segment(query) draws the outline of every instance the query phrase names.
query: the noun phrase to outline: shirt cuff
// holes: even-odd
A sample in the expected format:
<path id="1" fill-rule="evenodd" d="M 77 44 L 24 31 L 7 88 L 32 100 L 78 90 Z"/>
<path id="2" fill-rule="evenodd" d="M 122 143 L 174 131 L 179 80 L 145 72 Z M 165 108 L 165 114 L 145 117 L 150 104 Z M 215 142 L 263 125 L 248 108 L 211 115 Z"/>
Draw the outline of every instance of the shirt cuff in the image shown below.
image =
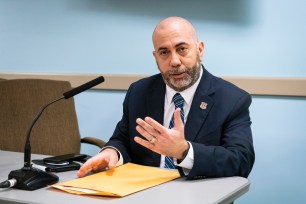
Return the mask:
<path id="1" fill-rule="evenodd" d="M 189 144 L 189 148 L 188 152 L 186 156 L 181 162 L 177 164 L 177 166 L 182 167 L 185 174 L 186 175 L 188 175 L 193 166 L 194 162 L 194 152 L 192 144 L 188 141 L 187 141 Z"/>

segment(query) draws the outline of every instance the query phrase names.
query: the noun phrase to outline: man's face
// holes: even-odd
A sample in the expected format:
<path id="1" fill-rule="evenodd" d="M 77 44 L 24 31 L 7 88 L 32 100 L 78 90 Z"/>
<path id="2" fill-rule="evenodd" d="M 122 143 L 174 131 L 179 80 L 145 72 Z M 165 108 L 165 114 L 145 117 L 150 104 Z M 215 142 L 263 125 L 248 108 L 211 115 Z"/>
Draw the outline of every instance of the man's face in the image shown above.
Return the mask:
<path id="1" fill-rule="evenodd" d="M 187 31 L 183 29 L 164 29 L 156 32 L 154 39 L 154 46 L 155 50 L 152 55 L 154 55 L 159 69 L 161 73 L 166 84 L 175 90 L 180 92 L 188 88 L 194 84 L 199 77 L 200 73 L 202 56 L 203 54 L 204 44 L 203 42 L 199 42 Z"/>

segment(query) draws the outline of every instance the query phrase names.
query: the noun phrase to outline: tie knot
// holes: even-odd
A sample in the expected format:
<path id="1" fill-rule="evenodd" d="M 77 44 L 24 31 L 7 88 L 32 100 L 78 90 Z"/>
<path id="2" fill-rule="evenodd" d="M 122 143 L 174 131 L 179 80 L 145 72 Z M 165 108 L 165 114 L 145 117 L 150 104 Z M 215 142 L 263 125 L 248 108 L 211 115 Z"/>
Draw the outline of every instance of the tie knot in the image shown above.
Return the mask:
<path id="1" fill-rule="evenodd" d="M 176 93 L 173 97 L 173 101 L 175 105 L 175 108 L 181 108 L 182 110 L 184 103 L 184 99 L 181 95 L 180 93 Z"/>

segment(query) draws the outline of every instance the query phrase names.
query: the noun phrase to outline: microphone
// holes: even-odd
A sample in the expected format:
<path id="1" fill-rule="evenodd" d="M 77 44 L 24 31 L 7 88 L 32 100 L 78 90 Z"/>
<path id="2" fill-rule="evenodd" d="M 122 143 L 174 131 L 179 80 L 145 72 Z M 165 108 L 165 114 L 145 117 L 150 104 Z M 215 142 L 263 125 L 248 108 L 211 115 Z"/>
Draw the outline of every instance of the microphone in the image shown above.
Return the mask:
<path id="1" fill-rule="evenodd" d="M 62 94 L 64 95 L 50 102 L 41 108 L 41 109 L 35 117 L 30 126 L 28 130 L 25 144 L 24 153 L 24 164 L 23 168 L 16 170 L 11 171 L 8 176 L 8 181 L 16 181 L 11 185 L 9 187 L 25 190 L 34 190 L 42 188 L 48 185 L 51 185 L 58 182 L 59 178 L 54 174 L 32 167 L 31 160 L 31 153 L 30 136 L 32 129 L 39 118 L 42 114 L 45 109 L 50 105 L 58 101 L 63 99 L 67 99 L 74 96 L 95 86 L 103 82 L 105 77 L 101 76 L 97 78 L 84 84 Z"/>
<path id="2" fill-rule="evenodd" d="M 105 77 L 101 76 L 97 78 L 84 84 L 69 91 L 68 91 L 63 94 L 64 98 L 67 99 L 82 92 L 95 86 L 103 82 L 104 82 L 104 78 Z"/>

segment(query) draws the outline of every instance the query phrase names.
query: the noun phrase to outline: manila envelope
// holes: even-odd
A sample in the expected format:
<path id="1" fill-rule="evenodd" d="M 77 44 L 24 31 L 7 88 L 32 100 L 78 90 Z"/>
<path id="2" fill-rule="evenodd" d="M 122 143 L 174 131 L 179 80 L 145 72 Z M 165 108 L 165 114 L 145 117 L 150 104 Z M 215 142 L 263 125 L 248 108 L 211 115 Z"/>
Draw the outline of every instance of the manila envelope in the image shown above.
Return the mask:
<path id="1" fill-rule="evenodd" d="M 52 187 L 74 194 L 108 196 L 121 197 L 146 189 L 175 179 L 180 177 L 180 176 L 177 170 L 171 170 L 163 169 L 155 167 L 144 166 L 131 163 L 128 163 L 117 167 L 114 169 L 101 172 L 84 177 L 73 180 L 52 185 Z"/>

